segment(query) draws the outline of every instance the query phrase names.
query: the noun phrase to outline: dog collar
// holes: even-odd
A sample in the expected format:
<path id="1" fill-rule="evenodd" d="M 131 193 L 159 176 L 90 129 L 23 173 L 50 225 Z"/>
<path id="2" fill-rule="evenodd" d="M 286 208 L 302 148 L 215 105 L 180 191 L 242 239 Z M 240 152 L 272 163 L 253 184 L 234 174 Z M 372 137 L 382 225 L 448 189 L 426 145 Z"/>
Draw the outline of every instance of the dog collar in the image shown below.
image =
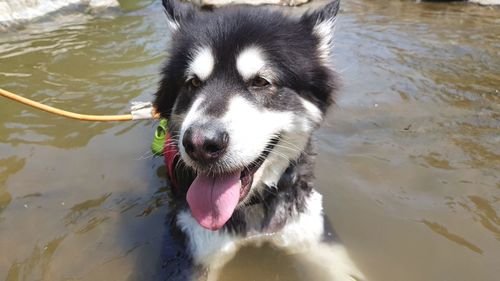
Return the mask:
<path id="1" fill-rule="evenodd" d="M 163 155 L 165 162 L 168 176 L 170 180 L 171 185 L 174 190 L 177 194 L 180 190 L 179 184 L 175 174 L 175 167 L 179 159 L 178 149 L 174 142 L 171 140 L 171 136 L 168 131 L 168 123 L 167 119 L 161 119 L 156 129 L 151 147 L 152 153 L 157 156 Z"/>
<path id="2" fill-rule="evenodd" d="M 179 160 L 179 154 L 178 149 L 174 142 L 171 139 L 171 137 L 169 133 L 167 133 L 163 152 L 166 166 L 169 179 L 172 186 L 174 190 L 177 194 L 180 192 L 180 188 L 179 183 L 175 175 L 175 167 L 177 163 Z"/>
<path id="3" fill-rule="evenodd" d="M 168 131 L 167 127 L 168 123 L 167 119 L 161 118 L 163 119 L 160 119 L 159 123 L 155 131 L 154 137 L 151 146 L 151 150 L 153 154 L 157 156 L 161 156 L 163 155 L 165 143 Z"/>

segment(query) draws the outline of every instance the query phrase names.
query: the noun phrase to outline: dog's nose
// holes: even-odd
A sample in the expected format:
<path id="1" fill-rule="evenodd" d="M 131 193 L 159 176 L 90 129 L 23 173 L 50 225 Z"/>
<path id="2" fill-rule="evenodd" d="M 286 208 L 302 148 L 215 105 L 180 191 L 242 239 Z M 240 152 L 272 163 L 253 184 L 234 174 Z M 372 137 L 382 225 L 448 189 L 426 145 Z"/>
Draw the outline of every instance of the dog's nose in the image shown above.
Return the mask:
<path id="1" fill-rule="evenodd" d="M 182 142 L 186 152 L 193 160 L 200 162 L 204 164 L 215 161 L 224 155 L 229 144 L 229 134 L 224 130 L 215 126 L 199 126 L 193 125 L 186 130 L 183 137 Z"/>

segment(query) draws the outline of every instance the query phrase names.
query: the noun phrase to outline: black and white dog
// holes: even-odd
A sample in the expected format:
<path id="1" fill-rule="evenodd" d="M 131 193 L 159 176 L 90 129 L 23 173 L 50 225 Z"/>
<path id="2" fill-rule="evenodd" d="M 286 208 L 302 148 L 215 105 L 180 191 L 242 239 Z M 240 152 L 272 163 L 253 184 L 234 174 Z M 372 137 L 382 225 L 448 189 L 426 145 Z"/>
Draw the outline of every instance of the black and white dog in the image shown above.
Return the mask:
<path id="1" fill-rule="evenodd" d="M 155 101 L 156 108 L 169 122 L 170 138 L 165 148 L 166 156 L 178 151 L 178 162 L 167 160 L 167 166 L 171 164 L 170 180 L 178 186 L 179 202 L 174 224 L 186 238 L 186 245 L 194 263 L 210 270 L 210 277 L 233 256 L 238 247 L 247 243 L 264 241 L 289 250 L 306 249 L 326 249 L 317 245 L 324 242 L 324 218 L 322 208 L 322 197 L 313 187 L 313 155 L 310 136 L 317 129 L 332 101 L 337 88 L 336 76 L 330 63 L 330 55 L 339 0 L 335 0 L 321 9 L 297 18 L 287 17 L 281 13 L 253 7 L 232 6 L 209 11 L 197 10 L 192 5 L 168 0 L 163 2 L 172 30 L 170 57 L 163 71 L 163 76 Z M 342 248 L 338 246 L 332 250 L 334 260 L 328 261 L 325 252 L 316 256 L 323 263 L 332 264 L 332 280 L 352 280 L 357 273 Z"/>

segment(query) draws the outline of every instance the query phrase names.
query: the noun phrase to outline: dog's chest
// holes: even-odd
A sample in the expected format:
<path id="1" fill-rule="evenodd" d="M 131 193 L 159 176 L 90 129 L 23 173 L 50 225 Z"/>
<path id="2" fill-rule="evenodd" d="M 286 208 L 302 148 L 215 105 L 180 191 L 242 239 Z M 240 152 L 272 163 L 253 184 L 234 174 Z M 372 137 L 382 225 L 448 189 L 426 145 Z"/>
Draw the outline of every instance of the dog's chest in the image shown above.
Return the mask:
<path id="1" fill-rule="evenodd" d="M 264 242 L 269 242 L 276 246 L 293 252 L 303 250 L 315 245 L 320 241 L 323 233 L 322 195 L 313 191 L 307 201 L 305 210 L 297 216 L 288 218 L 287 223 L 281 228 L 272 232 L 249 230 L 246 236 L 231 234 L 223 230 L 216 231 L 212 231 L 205 229 L 198 224 L 187 210 L 180 212 L 177 216 L 177 224 L 188 238 L 188 248 L 195 262 L 210 267 L 217 267 L 224 264 L 233 257 L 239 247 L 251 243 L 258 245 Z"/>

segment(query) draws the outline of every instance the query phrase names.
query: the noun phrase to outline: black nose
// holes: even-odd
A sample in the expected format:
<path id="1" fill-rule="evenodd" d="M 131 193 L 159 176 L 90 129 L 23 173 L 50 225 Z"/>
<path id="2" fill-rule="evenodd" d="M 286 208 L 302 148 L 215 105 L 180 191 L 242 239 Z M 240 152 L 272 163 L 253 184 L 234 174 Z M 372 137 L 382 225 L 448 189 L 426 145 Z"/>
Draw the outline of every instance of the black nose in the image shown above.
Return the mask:
<path id="1" fill-rule="evenodd" d="M 224 130 L 219 127 L 211 125 L 193 125 L 185 131 L 182 142 L 186 152 L 192 159 L 201 163 L 206 164 L 215 161 L 224 155 L 229 143 L 229 134 Z"/>

